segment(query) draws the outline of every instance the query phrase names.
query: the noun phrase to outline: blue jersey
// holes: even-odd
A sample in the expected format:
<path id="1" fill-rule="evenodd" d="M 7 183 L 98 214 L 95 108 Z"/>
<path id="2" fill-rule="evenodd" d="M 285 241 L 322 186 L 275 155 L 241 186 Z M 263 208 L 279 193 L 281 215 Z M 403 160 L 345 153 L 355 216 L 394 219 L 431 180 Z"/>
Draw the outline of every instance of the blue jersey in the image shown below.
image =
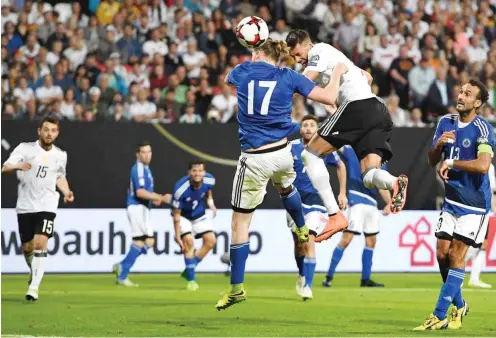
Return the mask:
<path id="1" fill-rule="evenodd" d="M 296 173 L 296 178 L 293 184 L 301 195 L 303 210 L 305 214 L 314 211 L 327 212 L 316 189 L 313 186 L 306 172 L 301 156 L 304 149 L 303 142 L 300 140 L 291 141 L 291 150 L 294 162 L 294 169 Z M 339 156 L 334 151 L 324 159 L 325 164 L 336 166 L 339 164 L 340 160 Z"/>
<path id="2" fill-rule="evenodd" d="M 181 209 L 181 216 L 182 216 L 191 221 L 196 220 L 204 216 L 206 208 L 205 205 L 205 198 L 207 193 L 215 184 L 215 179 L 213 175 L 209 173 L 206 173 L 202 184 L 198 189 L 194 189 L 191 185 L 189 176 L 185 176 L 175 183 L 173 194 L 173 201 L 172 206 L 177 209 Z"/>
<path id="3" fill-rule="evenodd" d="M 360 163 L 352 147 L 346 144 L 343 148 L 340 154 L 346 165 L 347 175 L 347 190 L 348 204 L 351 206 L 358 204 L 363 204 L 377 206 L 377 200 L 376 202 L 377 193 L 377 189 L 370 189 L 365 187 L 361 174 Z M 382 169 L 385 169 L 385 165 L 383 165 Z"/>
<path id="4" fill-rule="evenodd" d="M 443 206 L 443 210 L 458 216 L 470 214 L 485 214 L 489 212 L 491 205 L 491 189 L 488 174 L 477 174 L 465 172 L 457 169 L 450 169 L 448 173 L 448 182 L 445 186 L 445 198 Z M 456 139 L 454 143 L 444 145 L 442 151 L 446 159 L 452 159 L 466 161 L 474 160 L 478 157 L 479 147 L 491 147 L 491 155 L 494 144 L 494 135 L 492 126 L 485 120 L 477 115 L 470 123 L 465 125 L 458 120 L 458 116 L 453 114 L 442 117 L 439 122 L 433 140 L 432 147 L 434 147 L 438 140 L 445 131 L 455 131 Z"/>
<path id="5" fill-rule="evenodd" d="M 239 126 L 239 137 L 242 150 L 261 147 L 261 146 L 279 141 L 299 130 L 299 125 L 291 120 L 293 93 L 299 93 L 306 98 L 315 86 L 313 82 L 304 76 L 288 68 L 279 68 L 265 62 L 244 62 L 232 70 L 228 75 L 227 82 L 235 86 L 237 90 L 238 104 L 239 109 L 237 117 Z"/>
<path id="6" fill-rule="evenodd" d="M 127 206 L 133 205 L 137 205 L 142 204 L 149 208 L 151 207 L 151 201 L 138 198 L 136 195 L 138 189 L 144 189 L 149 192 L 153 192 L 154 188 L 154 181 L 152 173 L 149 167 L 138 160 L 131 169 L 130 174 L 130 184 L 127 195 Z"/>

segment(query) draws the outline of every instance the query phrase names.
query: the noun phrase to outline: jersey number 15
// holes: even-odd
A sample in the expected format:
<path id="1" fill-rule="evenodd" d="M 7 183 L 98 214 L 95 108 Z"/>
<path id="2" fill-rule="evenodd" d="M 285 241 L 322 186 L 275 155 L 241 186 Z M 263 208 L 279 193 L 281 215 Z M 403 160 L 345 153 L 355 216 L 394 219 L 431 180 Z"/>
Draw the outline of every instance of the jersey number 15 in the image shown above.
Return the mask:
<path id="1" fill-rule="evenodd" d="M 262 104 L 260 110 L 260 115 L 267 115 L 268 113 L 270 101 L 272 95 L 275 87 L 278 81 L 257 81 L 251 80 L 248 84 L 248 114 L 254 114 L 254 108 L 255 86 L 255 82 L 257 82 L 259 87 L 264 88 L 268 88 L 263 99 Z"/>

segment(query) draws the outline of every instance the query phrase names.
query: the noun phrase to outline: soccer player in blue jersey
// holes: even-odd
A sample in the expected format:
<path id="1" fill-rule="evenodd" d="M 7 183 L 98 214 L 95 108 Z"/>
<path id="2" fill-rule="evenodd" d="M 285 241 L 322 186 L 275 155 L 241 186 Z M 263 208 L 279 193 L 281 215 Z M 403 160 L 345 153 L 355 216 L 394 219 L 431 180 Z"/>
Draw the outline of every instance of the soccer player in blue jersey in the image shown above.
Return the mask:
<path id="1" fill-rule="evenodd" d="M 137 161 L 131 169 L 130 176 L 130 184 L 127 194 L 127 213 L 131 228 L 131 233 L 133 241 L 128 253 L 122 261 L 113 266 L 113 270 L 117 278 L 116 283 L 120 285 L 133 287 L 138 285 L 132 282 L 128 277 L 129 272 L 139 256 L 146 253 L 149 248 L 153 247 L 154 243 L 154 237 L 153 230 L 150 223 L 150 210 L 152 203 L 157 207 L 162 203 L 170 203 L 170 194 L 162 195 L 153 192 L 154 188 L 154 182 L 152 173 L 149 167 L 152 157 L 152 151 L 151 144 L 147 142 L 143 142 L 138 145 L 136 152 Z"/>
<path id="2" fill-rule="evenodd" d="M 206 171 L 205 164 L 201 161 L 196 161 L 189 164 L 188 174 L 176 182 L 173 193 L 172 211 L 175 233 L 175 239 L 184 255 L 185 269 L 181 276 L 187 280 L 187 290 L 192 291 L 196 291 L 199 287 L 195 280 L 195 268 L 216 244 L 216 237 L 214 233 L 211 220 L 206 213 L 206 205 L 212 210 L 214 218 L 217 211 L 214 203 L 212 189 L 215 184 L 215 180 L 214 176 Z M 194 239 L 203 238 L 203 246 L 195 253 L 194 243 Z"/>
<path id="3" fill-rule="evenodd" d="M 434 167 L 440 162 L 438 173 L 445 183 L 445 198 L 436 231 L 437 243 L 437 257 L 442 277 L 444 282 L 434 311 L 422 325 L 413 330 L 459 329 L 462 324 L 462 317 L 468 313 L 468 306 L 462 297 L 461 288 L 465 274 L 465 257 L 469 246 L 478 248 L 483 243 L 487 229 L 492 194 L 488 174 L 494 149 L 494 135 L 492 126 L 485 120 L 477 115 L 477 110 L 488 100 L 488 89 L 477 79 L 473 79 L 463 85 L 458 96 L 456 108 L 457 114 L 447 115 L 441 118 L 436 129 L 431 149 L 428 155 L 429 164 Z M 449 319 L 447 313 L 451 303 L 453 307 Z M 444 160 L 440 159 L 444 154 Z"/>
<path id="4" fill-rule="evenodd" d="M 293 159 L 287 137 L 298 131 L 299 125 L 291 121 L 293 93 L 298 93 L 320 103 L 331 104 L 335 102 L 341 77 L 344 72 L 344 65 L 338 64 L 335 68 L 329 83 L 325 88 L 316 87 L 312 81 L 288 68 L 280 68 L 276 66 L 281 58 L 289 55 L 285 42 L 269 39 L 260 47 L 255 49 L 252 54 L 252 62 L 244 62 L 232 70 L 226 77 L 226 82 L 236 87 L 239 107 L 237 118 L 239 126 L 239 137 L 242 151 L 234 178 L 231 204 L 233 209 L 231 245 L 230 249 L 231 271 L 231 285 L 217 303 L 216 308 L 220 310 L 245 300 L 246 296 L 243 285 L 245 266 L 249 251 L 248 232 L 254 210 L 262 203 L 268 182 L 271 181 L 280 194 L 284 206 L 295 222 L 295 234 L 300 241 L 308 241 L 309 230 L 305 224 L 300 195 L 292 184 L 296 175 L 293 168 Z"/>
<path id="5" fill-rule="evenodd" d="M 345 230 L 339 243 L 336 247 L 333 253 L 329 270 L 325 281 L 323 281 L 323 286 L 330 287 L 337 267 L 343 255 L 344 251 L 352 241 L 354 235 L 359 235 L 363 232 L 365 239 L 365 246 L 362 255 L 362 268 L 361 287 L 383 287 L 383 285 L 370 280 L 373 254 L 376 243 L 376 237 L 379 232 L 379 213 L 376 200 L 377 190 L 366 188 L 361 177 L 360 167 L 360 163 L 352 147 L 350 146 L 345 146 L 339 150 L 340 156 L 346 164 L 347 176 L 348 201 L 347 216 L 349 223 L 349 227 Z M 390 212 L 389 200 L 390 202 L 390 195 L 389 191 L 379 189 L 379 193 L 386 204 L 382 214 L 388 215 Z M 381 168 L 385 170 L 385 165 Z"/>
<path id="6" fill-rule="evenodd" d="M 306 223 L 309 229 L 309 241 L 305 243 L 299 242 L 293 231 L 295 247 L 295 258 L 299 273 L 296 285 L 296 292 L 304 300 L 313 299 L 312 287 L 316 264 L 315 237 L 328 222 L 327 211 L 317 191 L 313 186 L 306 172 L 301 156 L 304 147 L 318 130 L 318 121 L 316 117 L 312 115 L 307 115 L 302 119 L 300 131 L 302 138 L 297 140 L 291 141 L 291 150 L 294 161 L 294 169 L 296 173 L 296 178 L 293 184 L 300 194 Z M 340 188 L 340 193 L 338 197 L 338 203 L 341 209 L 345 208 L 347 204 L 346 187 L 346 168 L 344 164 L 336 153 L 332 153 L 323 160 L 327 165 L 337 166 L 337 172 Z M 294 222 L 288 213 L 287 218 L 288 226 L 293 230 L 295 226 Z"/>

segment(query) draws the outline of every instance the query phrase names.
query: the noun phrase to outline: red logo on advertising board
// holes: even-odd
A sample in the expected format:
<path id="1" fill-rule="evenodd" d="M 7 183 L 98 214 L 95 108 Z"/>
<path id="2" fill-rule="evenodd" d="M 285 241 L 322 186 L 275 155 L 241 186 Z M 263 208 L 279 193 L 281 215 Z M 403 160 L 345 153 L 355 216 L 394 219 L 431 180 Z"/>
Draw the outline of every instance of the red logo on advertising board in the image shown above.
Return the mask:
<path id="1" fill-rule="evenodd" d="M 401 231 L 399 239 L 399 246 L 402 248 L 411 248 L 410 257 L 410 262 L 411 266 L 432 266 L 435 262 L 435 251 L 423 237 L 427 236 L 431 234 L 431 225 L 425 217 L 421 217 L 414 225 L 409 224 Z"/>

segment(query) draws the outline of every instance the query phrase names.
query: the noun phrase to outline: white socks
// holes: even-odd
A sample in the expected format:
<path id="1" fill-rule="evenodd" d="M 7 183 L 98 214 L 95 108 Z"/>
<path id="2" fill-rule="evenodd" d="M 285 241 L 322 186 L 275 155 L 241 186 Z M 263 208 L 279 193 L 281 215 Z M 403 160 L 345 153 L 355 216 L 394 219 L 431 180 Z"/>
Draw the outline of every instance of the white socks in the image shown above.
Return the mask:
<path id="1" fill-rule="evenodd" d="M 309 152 L 305 149 L 301 154 L 302 160 L 305 166 L 306 171 L 313 185 L 318 192 L 327 210 L 329 215 L 335 214 L 339 211 L 339 207 L 336 201 L 330 182 L 330 177 L 327 169 L 325 164 L 323 160 L 317 156 Z"/>
<path id="2" fill-rule="evenodd" d="M 363 182 L 366 187 L 370 189 L 375 187 L 382 190 L 393 190 L 395 181 L 398 179 L 387 171 L 382 169 L 371 168 L 373 169 L 368 169 L 363 177 Z"/>
<path id="3" fill-rule="evenodd" d="M 28 287 L 34 289 L 38 289 L 43 277 L 44 273 L 45 263 L 47 259 L 47 250 L 34 250 L 34 257 L 33 257 L 31 266 L 32 272 L 32 280 L 30 286 Z"/>
<path id="4" fill-rule="evenodd" d="M 486 250 L 479 250 L 477 254 L 473 260 L 472 261 L 472 268 L 470 276 L 470 282 L 473 283 L 478 283 L 480 280 L 480 274 L 483 267 L 486 254 Z"/>

